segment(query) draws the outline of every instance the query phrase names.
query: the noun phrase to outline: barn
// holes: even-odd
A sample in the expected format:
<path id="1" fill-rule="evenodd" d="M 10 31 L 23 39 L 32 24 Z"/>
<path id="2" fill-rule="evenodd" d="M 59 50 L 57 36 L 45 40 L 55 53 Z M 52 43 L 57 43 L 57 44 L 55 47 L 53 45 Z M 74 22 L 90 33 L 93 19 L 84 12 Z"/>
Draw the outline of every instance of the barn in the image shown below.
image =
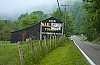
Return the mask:
<path id="1" fill-rule="evenodd" d="M 58 37 L 63 35 L 63 22 L 62 22 L 58 19 L 54 17 L 50 17 L 50 18 L 43 20 L 37 23 L 32 25 L 32 26 L 29 27 L 24 29 L 11 32 L 11 42 L 14 43 L 20 41 L 24 41 L 29 38 L 31 38 L 33 40 L 41 40 L 45 38 L 47 39 L 51 36 L 58 36 Z"/>

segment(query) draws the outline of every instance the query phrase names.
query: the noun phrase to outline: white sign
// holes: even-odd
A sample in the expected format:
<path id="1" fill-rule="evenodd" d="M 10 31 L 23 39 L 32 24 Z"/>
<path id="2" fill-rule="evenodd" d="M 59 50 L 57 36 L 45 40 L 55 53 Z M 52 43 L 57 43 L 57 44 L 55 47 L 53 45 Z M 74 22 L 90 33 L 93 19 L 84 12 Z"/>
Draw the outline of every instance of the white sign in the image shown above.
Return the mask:
<path id="1" fill-rule="evenodd" d="M 60 24 L 62 23 L 51 23 L 51 30 L 61 30 L 62 25 Z"/>

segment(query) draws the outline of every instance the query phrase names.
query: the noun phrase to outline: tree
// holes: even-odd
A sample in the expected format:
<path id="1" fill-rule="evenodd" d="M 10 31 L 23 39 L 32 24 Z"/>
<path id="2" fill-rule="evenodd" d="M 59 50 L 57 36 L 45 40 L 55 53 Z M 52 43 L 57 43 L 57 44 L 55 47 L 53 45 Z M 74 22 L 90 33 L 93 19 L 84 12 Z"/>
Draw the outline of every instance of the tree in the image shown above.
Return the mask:
<path id="1" fill-rule="evenodd" d="M 18 20 L 11 22 L 13 21 L 8 20 L 4 20 L 0 19 L 0 40 L 4 41 L 5 39 L 5 41 L 10 40 L 11 32 L 17 30 L 25 28 L 30 26 L 40 21 L 41 20 L 46 18 L 48 16 L 41 11 L 36 11 L 34 12 L 33 12 L 29 14 L 28 13 L 21 15 L 18 19 Z"/>
<path id="2" fill-rule="evenodd" d="M 85 14 L 87 14 L 87 18 L 85 19 L 88 19 L 89 27 L 89 29 L 90 33 L 89 32 L 88 37 L 93 38 L 90 40 L 92 40 L 99 36 L 100 34 L 100 1 L 98 0 L 84 0 L 85 5 L 84 6 L 85 9 L 87 13 Z M 91 32 L 93 34 L 90 35 Z"/>
<path id="3" fill-rule="evenodd" d="M 53 16 L 61 20 L 64 24 L 64 33 L 66 36 L 72 33 L 73 33 L 73 19 L 72 15 L 67 12 L 61 11 L 60 13 L 59 9 L 57 9 L 52 13 L 52 17 Z M 65 17 L 66 14 L 66 18 Z M 66 19 L 66 21 L 64 20 Z"/>
<path id="4" fill-rule="evenodd" d="M 14 22 L 12 22 L 8 20 L 0 20 L 0 40 L 4 41 L 5 39 L 5 41 L 10 40 L 10 36 L 12 31 L 13 31 L 15 26 Z"/>
<path id="5" fill-rule="evenodd" d="M 28 13 L 24 14 L 19 17 L 17 22 L 16 23 L 19 29 L 25 28 L 30 26 L 40 21 L 41 20 L 45 19 L 47 17 L 46 13 L 45 15 L 42 11 L 37 11 L 33 12 L 29 14 Z"/>

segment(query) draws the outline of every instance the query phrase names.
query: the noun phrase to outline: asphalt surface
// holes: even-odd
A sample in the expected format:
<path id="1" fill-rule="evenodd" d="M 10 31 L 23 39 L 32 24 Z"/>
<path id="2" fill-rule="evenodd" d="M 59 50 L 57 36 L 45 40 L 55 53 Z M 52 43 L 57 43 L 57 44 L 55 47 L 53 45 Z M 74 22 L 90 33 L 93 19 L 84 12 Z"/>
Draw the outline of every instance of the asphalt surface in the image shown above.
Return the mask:
<path id="1" fill-rule="evenodd" d="M 84 41 L 77 36 L 71 36 L 71 40 L 72 38 L 75 42 L 81 49 L 93 62 L 97 65 L 100 65 L 100 45 L 93 44 L 89 42 L 85 41 Z"/>

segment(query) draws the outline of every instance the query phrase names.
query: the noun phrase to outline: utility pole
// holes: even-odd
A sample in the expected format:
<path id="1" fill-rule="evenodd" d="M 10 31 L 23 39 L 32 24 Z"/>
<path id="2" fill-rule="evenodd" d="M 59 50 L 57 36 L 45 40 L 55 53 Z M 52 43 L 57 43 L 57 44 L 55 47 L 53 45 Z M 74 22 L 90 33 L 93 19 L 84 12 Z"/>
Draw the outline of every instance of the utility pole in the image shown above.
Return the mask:
<path id="1" fill-rule="evenodd" d="M 61 15 L 61 12 L 59 0 L 55 0 L 57 1 L 58 8 Z"/>
<path id="2" fill-rule="evenodd" d="M 64 25 L 65 34 L 68 28 L 67 19 L 67 14 L 66 16 L 67 11 L 67 7 L 69 12 L 70 12 L 70 6 L 73 6 L 69 4 L 71 3 L 66 4 L 66 2 L 64 5 L 60 5 L 64 8 L 65 13 L 64 16 L 65 20 Z"/>

